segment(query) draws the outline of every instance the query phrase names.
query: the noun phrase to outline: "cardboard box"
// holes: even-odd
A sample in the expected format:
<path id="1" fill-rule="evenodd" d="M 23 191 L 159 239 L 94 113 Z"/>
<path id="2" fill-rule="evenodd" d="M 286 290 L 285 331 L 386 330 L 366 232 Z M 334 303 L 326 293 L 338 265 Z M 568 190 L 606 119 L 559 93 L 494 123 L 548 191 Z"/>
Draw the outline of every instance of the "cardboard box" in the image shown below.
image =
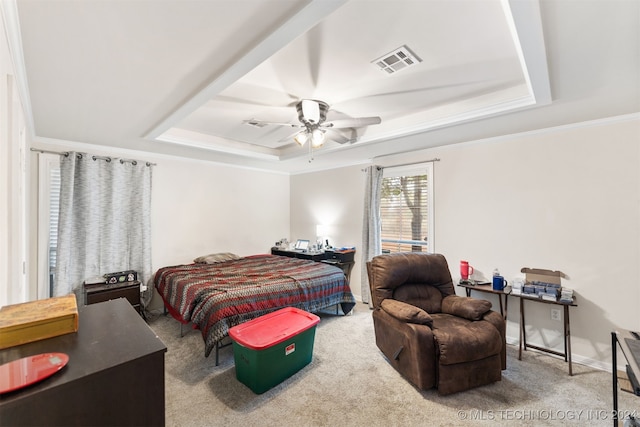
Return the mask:
<path id="1" fill-rule="evenodd" d="M 548 283 L 552 284 L 561 285 L 561 278 L 566 277 L 566 275 L 560 271 L 555 271 L 543 269 L 533 268 L 522 268 L 520 272 L 525 273 L 525 281 L 531 283 L 539 282 L 544 283 Z"/>
<path id="2" fill-rule="evenodd" d="M 561 279 L 566 276 L 563 272 L 557 271 L 533 268 L 522 268 L 521 272 L 525 273 L 525 282 L 523 286 L 521 295 L 537 298 L 541 298 L 550 301 L 558 301 L 561 295 Z"/>
<path id="3" fill-rule="evenodd" d="M 78 331 L 78 315 L 77 304 L 75 295 L 70 295 L 5 306 L 0 309 L 0 349 L 6 348 Z"/>
<path id="4" fill-rule="evenodd" d="M 234 357 L 237 379 L 257 394 L 263 393 L 286 379 L 310 363 L 312 356 L 315 332 L 315 327 L 319 321 L 319 317 L 311 313 L 291 307 L 287 307 L 233 327 L 228 331 L 233 343 Z"/>

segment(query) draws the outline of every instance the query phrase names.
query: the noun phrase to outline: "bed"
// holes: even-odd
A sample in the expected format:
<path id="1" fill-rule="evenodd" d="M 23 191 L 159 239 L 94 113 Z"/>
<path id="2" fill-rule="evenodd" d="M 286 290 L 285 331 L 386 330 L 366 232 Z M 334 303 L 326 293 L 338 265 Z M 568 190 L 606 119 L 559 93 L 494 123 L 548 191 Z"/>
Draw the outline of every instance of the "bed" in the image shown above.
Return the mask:
<path id="1" fill-rule="evenodd" d="M 205 342 L 205 357 L 216 349 L 216 366 L 218 363 L 218 351 L 230 328 L 236 325 L 284 307 L 291 306 L 311 312 L 316 312 L 339 304 L 343 313 L 348 314 L 356 304 L 342 269 L 321 262 L 264 254 L 212 263 L 197 263 L 164 267 L 158 270 L 154 277 L 154 285 L 164 302 L 166 310 L 182 324 L 192 323 L 193 327 L 199 329 Z"/>

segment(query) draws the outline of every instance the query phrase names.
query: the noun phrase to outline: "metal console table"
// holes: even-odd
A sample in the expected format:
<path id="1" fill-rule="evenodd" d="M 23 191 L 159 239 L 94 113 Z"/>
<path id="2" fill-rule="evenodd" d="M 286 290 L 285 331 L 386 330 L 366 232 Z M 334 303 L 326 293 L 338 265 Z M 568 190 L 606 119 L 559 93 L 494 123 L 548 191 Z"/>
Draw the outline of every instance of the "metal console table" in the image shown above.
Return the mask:
<path id="1" fill-rule="evenodd" d="M 569 370 L 569 376 L 573 375 L 572 369 L 571 348 L 570 326 L 569 307 L 578 305 L 575 302 L 575 297 L 573 297 L 572 302 L 568 303 L 557 301 L 550 301 L 539 298 L 527 297 L 528 296 L 509 294 L 520 299 L 520 342 L 518 359 L 521 360 L 522 356 L 522 348 L 526 351 L 528 347 L 548 353 L 564 357 L 565 362 L 568 362 Z M 526 340 L 524 300 L 542 303 L 563 306 L 564 310 L 563 317 L 564 348 L 564 352 L 560 352 L 550 349 L 530 344 L 527 344 Z"/>
<path id="2" fill-rule="evenodd" d="M 618 407 L 618 380 L 617 373 L 618 347 L 622 350 L 622 354 L 627 363 L 627 374 L 635 395 L 640 396 L 640 368 L 636 360 L 633 356 L 630 348 L 626 340 L 629 339 L 634 340 L 638 338 L 632 336 L 631 332 L 627 331 L 611 332 L 612 342 L 612 357 L 613 413 L 613 423 L 614 427 L 619 425 L 618 421 L 619 416 Z"/>
<path id="3" fill-rule="evenodd" d="M 569 307 L 577 307 L 574 296 L 571 303 L 567 303 L 559 301 L 550 301 L 539 298 L 530 297 L 519 294 L 515 294 L 511 292 L 511 287 L 508 287 L 503 290 L 494 290 L 491 284 L 481 283 L 474 284 L 462 282 L 457 285 L 464 288 L 468 297 L 471 295 L 471 291 L 476 291 L 498 295 L 500 306 L 500 312 L 505 320 L 507 319 L 507 305 L 509 296 L 520 298 L 520 308 L 519 331 L 520 335 L 519 340 L 519 347 L 518 360 L 522 360 L 522 349 L 531 348 L 548 353 L 564 357 L 565 362 L 568 362 L 569 368 L 569 375 L 573 375 L 572 368 L 570 332 L 570 324 Z M 526 327 L 524 303 L 525 300 L 542 303 L 551 304 L 562 306 L 564 310 L 563 319 L 564 352 L 561 352 L 527 343 L 525 325 Z M 504 295 L 504 307 L 502 299 Z"/>

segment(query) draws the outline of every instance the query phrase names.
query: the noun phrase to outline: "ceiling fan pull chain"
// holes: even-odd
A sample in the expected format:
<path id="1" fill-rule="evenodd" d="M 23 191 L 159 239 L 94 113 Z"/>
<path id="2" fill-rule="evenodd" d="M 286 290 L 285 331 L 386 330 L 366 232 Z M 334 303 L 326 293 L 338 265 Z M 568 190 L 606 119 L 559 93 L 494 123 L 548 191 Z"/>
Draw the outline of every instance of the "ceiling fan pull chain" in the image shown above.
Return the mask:
<path id="1" fill-rule="evenodd" d="M 313 151 L 312 153 L 313 147 L 313 146 L 310 142 L 309 145 L 309 158 L 308 162 L 310 163 L 314 160 L 313 155 Z"/>

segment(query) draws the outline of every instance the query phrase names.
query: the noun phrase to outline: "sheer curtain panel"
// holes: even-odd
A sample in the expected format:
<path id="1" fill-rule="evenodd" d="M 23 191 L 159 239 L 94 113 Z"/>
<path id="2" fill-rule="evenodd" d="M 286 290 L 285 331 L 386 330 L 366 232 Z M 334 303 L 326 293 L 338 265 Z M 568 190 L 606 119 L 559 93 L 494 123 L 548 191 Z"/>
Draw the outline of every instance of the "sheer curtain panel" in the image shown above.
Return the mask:
<path id="1" fill-rule="evenodd" d="M 138 279 L 145 284 L 151 277 L 150 215 L 152 166 L 143 162 L 94 156 L 72 152 L 61 158 L 60 173 L 60 202 L 56 274 L 54 296 L 81 291 L 83 281 L 87 278 L 124 270 L 134 270 L 138 272 Z M 148 305 L 152 294 L 149 290 L 142 294 L 143 305 Z"/>
<path id="2" fill-rule="evenodd" d="M 369 281 L 366 266 L 366 262 L 370 261 L 374 256 L 381 254 L 381 232 L 380 209 L 380 200 L 383 171 L 381 167 L 373 165 L 366 168 L 366 177 L 362 242 L 363 240 L 363 248 L 361 274 L 361 293 L 363 302 L 371 304 Z"/>

